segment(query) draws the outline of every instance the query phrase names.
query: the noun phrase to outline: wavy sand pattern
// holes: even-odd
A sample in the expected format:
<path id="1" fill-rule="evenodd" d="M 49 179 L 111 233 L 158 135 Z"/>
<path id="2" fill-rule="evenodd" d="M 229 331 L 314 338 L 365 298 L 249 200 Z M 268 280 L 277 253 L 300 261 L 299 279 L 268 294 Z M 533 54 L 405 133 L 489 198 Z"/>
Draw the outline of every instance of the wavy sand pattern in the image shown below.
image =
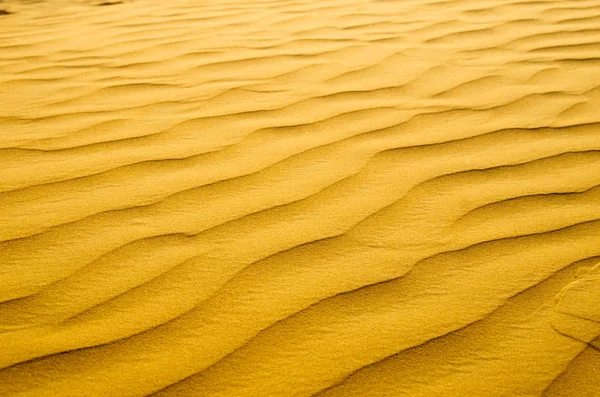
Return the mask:
<path id="1" fill-rule="evenodd" d="M 600 0 L 243 0 L 173 1 L 143 0 L 110 3 L 74 1 L 22 2 L 3 0 L 0 33 L 0 396 L 320 396 L 490 396 L 600 397 Z"/>

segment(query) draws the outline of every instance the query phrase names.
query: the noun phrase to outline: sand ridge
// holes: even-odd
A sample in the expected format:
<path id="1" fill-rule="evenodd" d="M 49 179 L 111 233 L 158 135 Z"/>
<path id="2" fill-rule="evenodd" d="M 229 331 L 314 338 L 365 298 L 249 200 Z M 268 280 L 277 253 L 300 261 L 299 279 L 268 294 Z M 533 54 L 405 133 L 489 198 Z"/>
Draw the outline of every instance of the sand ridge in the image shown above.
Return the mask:
<path id="1" fill-rule="evenodd" d="M 600 1 L 444 0 L 326 0 L 130 1 L 102 6 L 88 1 L 4 2 L 0 32 L 0 394 L 26 396 L 540 396 L 594 396 L 599 394 L 600 286 L 597 279 L 600 248 Z"/>

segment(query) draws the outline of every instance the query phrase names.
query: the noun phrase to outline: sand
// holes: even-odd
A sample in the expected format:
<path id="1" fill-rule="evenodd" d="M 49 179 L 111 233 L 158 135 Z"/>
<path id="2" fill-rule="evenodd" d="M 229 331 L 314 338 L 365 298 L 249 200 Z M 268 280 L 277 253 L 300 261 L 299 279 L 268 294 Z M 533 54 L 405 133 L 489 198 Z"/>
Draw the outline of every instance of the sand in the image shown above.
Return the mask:
<path id="1" fill-rule="evenodd" d="M 471 397 L 600 397 L 600 0 L 220 0 L 30 1 L 2 0 L 0 16 L 0 396 L 109 396 L 344 397 L 348 396 Z"/>

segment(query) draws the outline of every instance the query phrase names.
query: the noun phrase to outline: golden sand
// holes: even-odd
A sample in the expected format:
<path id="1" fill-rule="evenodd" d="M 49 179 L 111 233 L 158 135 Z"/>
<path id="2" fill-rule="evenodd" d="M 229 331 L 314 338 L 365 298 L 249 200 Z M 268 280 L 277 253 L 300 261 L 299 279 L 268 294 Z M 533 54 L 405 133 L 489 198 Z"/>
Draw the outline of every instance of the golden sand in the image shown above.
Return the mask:
<path id="1" fill-rule="evenodd" d="M 600 0 L 141 0 L 103 3 L 78 0 L 1 1 L 0 19 L 0 396 L 46 396 L 361 397 L 599 397 L 600 392 Z"/>

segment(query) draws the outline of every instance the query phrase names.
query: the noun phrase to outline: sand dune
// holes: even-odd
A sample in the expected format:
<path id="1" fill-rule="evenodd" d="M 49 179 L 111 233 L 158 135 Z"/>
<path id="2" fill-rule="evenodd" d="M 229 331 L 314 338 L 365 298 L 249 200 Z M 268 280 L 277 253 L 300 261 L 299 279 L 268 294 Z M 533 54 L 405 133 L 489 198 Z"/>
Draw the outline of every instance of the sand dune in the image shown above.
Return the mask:
<path id="1" fill-rule="evenodd" d="M 600 397 L 600 5 L 599 0 L 333 0 L 81 1 L 51 0 L 39 2 L 2 0 L 0 18 L 0 395 L 13 396 L 467 396 Z"/>

